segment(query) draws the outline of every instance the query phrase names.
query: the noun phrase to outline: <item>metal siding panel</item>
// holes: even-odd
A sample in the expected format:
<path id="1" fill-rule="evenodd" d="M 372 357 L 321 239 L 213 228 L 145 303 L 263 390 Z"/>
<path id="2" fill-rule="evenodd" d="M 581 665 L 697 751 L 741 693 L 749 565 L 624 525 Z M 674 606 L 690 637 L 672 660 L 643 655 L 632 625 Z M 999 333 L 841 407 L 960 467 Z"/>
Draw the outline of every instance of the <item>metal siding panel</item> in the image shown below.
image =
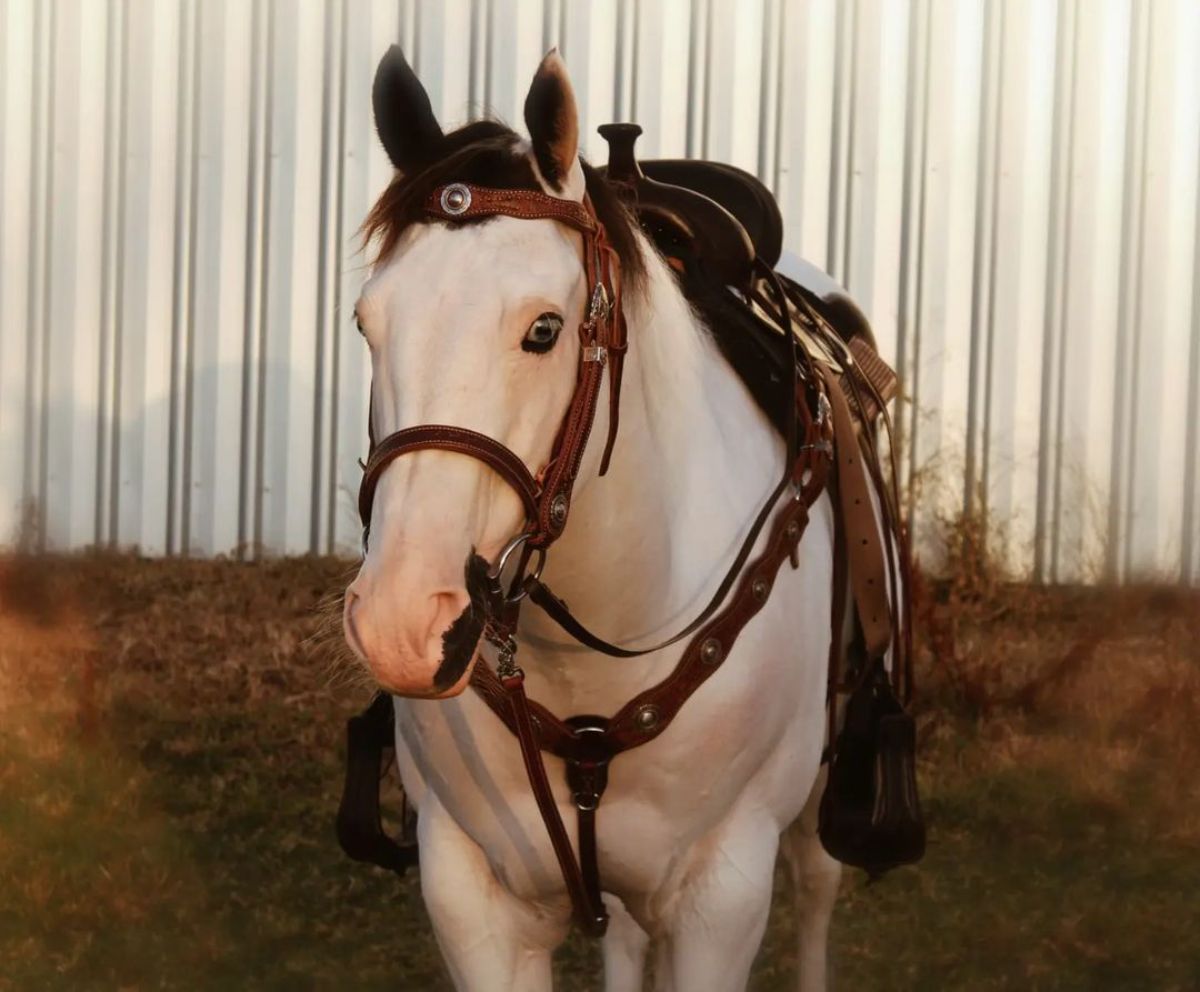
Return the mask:
<path id="1" fill-rule="evenodd" d="M 923 511 L 913 520 L 918 541 L 928 547 L 940 520 L 961 509 L 969 406 L 975 227 L 979 146 L 985 125 L 979 114 L 984 79 L 983 42 L 985 8 L 982 0 L 966 4 L 940 0 L 931 6 L 928 129 L 924 212 L 926 235 L 923 264 L 915 276 L 920 287 L 921 309 L 915 315 L 912 382 L 915 386 L 910 458 L 913 499 Z"/>
<path id="2" fill-rule="evenodd" d="M 899 412 L 921 537 L 981 485 L 993 520 L 1008 523 L 1007 557 L 1014 571 L 1067 581 L 1097 577 L 1107 548 L 1108 574 L 1200 577 L 1200 341 L 1197 253 L 1200 174 L 1200 9 L 1190 0 L 685 0 L 456 0 L 440 5 L 408 0 L 173 0 L 2 0 L 0 120 L 6 140 L 0 148 L 4 260 L 0 293 L 0 535 L 15 536 L 25 496 L 39 503 L 51 547 L 109 543 L 161 552 L 354 550 L 359 536 L 353 501 L 364 444 L 369 362 L 350 317 L 366 264 L 353 232 L 393 173 L 375 138 L 368 96 L 376 59 L 393 39 L 405 46 L 447 128 L 485 109 L 520 127 L 525 88 L 543 51 L 557 44 L 570 66 L 581 113 L 584 154 L 606 159 L 595 125 L 630 116 L 645 126 L 642 155 L 708 154 L 757 172 L 776 189 L 787 220 L 786 246 L 846 280 L 905 374 L 908 407 Z"/>
<path id="3" fill-rule="evenodd" d="M 990 261 L 991 281 L 986 347 L 987 381 L 981 436 L 981 481 L 989 518 L 1002 534 L 1004 556 L 1015 571 L 1026 571 L 1032 566 L 1033 516 L 1026 511 L 1036 505 L 1043 319 L 1047 254 L 1047 232 L 1054 76 L 1055 7 L 1049 3 L 1024 0 L 1006 4 L 1008 38 L 1000 71 L 1001 112 L 995 193 L 994 237 Z"/>
<path id="4" fill-rule="evenodd" d="M 197 124 L 195 242 L 191 380 L 192 392 L 188 537 L 188 554 L 211 554 L 229 550 L 238 544 L 237 517 L 241 466 L 239 457 L 243 307 L 246 254 L 244 232 L 248 207 L 246 182 L 250 101 L 250 7 L 243 3 L 224 0 L 199 6 L 198 120 Z"/>
<path id="5" fill-rule="evenodd" d="M 1189 317 L 1196 141 L 1180 142 L 1176 135 L 1200 133 L 1196 109 L 1199 86 L 1195 70 L 1195 54 L 1200 45 L 1190 18 L 1178 4 L 1158 2 L 1151 6 L 1148 47 L 1152 54 L 1147 81 L 1143 232 L 1138 311 L 1134 322 L 1135 376 L 1130 428 L 1128 530 L 1124 565 L 1132 579 L 1174 572 L 1181 548 L 1182 501 L 1181 468 L 1185 432 L 1179 404 L 1187 396 L 1187 354 L 1190 334 Z"/>
<path id="6" fill-rule="evenodd" d="M 792 56 L 787 61 L 783 76 L 781 100 L 781 125 L 780 200 L 785 219 L 785 244 L 789 250 L 822 265 L 832 211 L 829 196 L 834 101 L 835 47 L 827 40 L 834 36 L 835 0 L 810 0 L 800 4 L 790 4 L 785 11 L 784 23 L 785 45 Z"/>
<path id="7" fill-rule="evenodd" d="M 27 470 L 27 440 L 33 428 L 28 416 L 32 395 L 26 372 L 28 361 L 28 335 L 36 309 L 36 233 L 41 141 L 40 71 L 38 18 L 31 0 L 6 0 L 0 12 L 0 236 L 0 474 L 0 540 L 15 542 L 20 539 L 24 496 L 22 481 Z"/>
<path id="8" fill-rule="evenodd" d="M 703 156 L 727 162 L 753 173 L 758 164 L 758 131 L 761 77 L 760 64 L 764 18 L 764 0 L 712 0 L 710 25 L 712 33 L 706 79 L 705 137 Z"/>
<path id="9" fill-rule="evenodd" d="M 370 205 L 391 179 L 393 170 L 375 135 L 369 99 L 352 99 L 350 94 L 369 94 L 375 65 L 392 39 L 387 25 L 391 5 L 376 1 L 364 17 L 359 9 L 345 21 L 345 97 L 342 104 L 342 184 L 339 193 L 344 246 L 337 288 L 341 302 L 334 333 L 335 363 L 333 379 L 338 398 L 336 422 L 331 429 L 336 490 L 331 512 L 332 549 L 345 554 L 359 551 L 361 533 L 355 500 L 360 470 L 358 460 L 366 457 L 366 428 L 369 398 L 370 368 L 368 350 L 353 325 L 353 307 L 365 278 L 368 255 L 359 251 L 358 228 Z"/>
<path id="10" fill-rule="evenodd" d="M 49 263 L 42 377 L 46 388 L 42 408 L 45 454 L 38 494 L 45 508 L 45 539 L 47 547 L 57 549 L 94 544 L 96 461 L 94 420 L 98 405 L 97 385 L 100 294 L 100 245 L 104 128 L 104 9 L 97 4 L 60 3 L 55 20 L 52 183 L 54 191 L 49 210 Z"/>
<path id="11" fill-rule="evenodd" d="M 263 425 L 260 538 L 267 550 L 292 553 L 308 551 L 313 499 L 311 438 L 316 380 L 315 335 L 319 185 L 321 89 L 307 67 L 321 65 L 321 10 L 316 5 L 275 1 L 275 57 L 269 109 L 273 119 L 269 173 L 268 224 L 271 232 L 268 252 L 262 394 Z"/>
<path id="12" fill-rule="evenodd" d="M 1129 0 L 1111 0 L 1078 21 L 1078 93 L 1071 124 L 1076 146 L 1067 221 L 1071 253 L 1066 262 L 1071 275 L 1064 288 L 1062 364 L 1055 460 L 1054 507 L 1051 527 L 1055 557 L 1049 577 L 1060 581 L 1091 579 L 1102 573 L 1106 538 L 1110 451 L 1113 443 L 1112 387 L 1115 371 L 1120 263 L 1123 155 L 1126 129 L 1124 115 L 1111 110 L 1123 105 L 1127 77 Z"/>
<path id="13" fill-rule="evenodd" d="M 641 124 L 645 130 L 636 147 L 643 157 L 683 157 L 686 153 L 688 104 L 688 35 L 680 26 L 688 23 L 690 7 L 686 0 L 642 0 L 635 5 L 639 39 L 636 82 L 633 100 L 635 109 L 629 118 Z M 595 118 L 584 123 L 584 130 L 592 131 L 603 122 Z M 606 160 L 602 152 L 599 161 Z"/>

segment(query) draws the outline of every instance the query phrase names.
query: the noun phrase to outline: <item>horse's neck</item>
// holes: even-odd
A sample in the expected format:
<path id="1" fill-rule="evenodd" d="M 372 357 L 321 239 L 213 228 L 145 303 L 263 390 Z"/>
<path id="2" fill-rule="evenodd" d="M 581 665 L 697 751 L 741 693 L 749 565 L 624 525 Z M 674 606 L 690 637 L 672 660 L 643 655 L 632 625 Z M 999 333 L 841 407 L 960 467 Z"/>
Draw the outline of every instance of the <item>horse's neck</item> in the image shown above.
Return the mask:
<path id="1" fill-rule="evenodd" d="M 692 312 L 666 266 L 655 256 L 649 260 L 648 286 L 641 298 L 625 302 L 630 339 L 621 399 L 620 432 L 608 475 L 597 478 L 595 451 L 588 454 L 565 533 L 552 550 L 545 578 L 574 614 L 597 633 L 621 644 L 645 645 L 674 632 L 703 607 L 725 573 L 753 517 L 780 474 L 781 445 L 774 432 Z M 573 684 L 591 668 L 563 633 L 531 607 L 523 624 L 540 659 L 551 667 L 570 665 Z M 599 448 L 607 426 L 607 407 L 598 409 L 592 448 Z M 629 663 L 594 657 L 611 680 L 615 664 L 628 672 Z"/>

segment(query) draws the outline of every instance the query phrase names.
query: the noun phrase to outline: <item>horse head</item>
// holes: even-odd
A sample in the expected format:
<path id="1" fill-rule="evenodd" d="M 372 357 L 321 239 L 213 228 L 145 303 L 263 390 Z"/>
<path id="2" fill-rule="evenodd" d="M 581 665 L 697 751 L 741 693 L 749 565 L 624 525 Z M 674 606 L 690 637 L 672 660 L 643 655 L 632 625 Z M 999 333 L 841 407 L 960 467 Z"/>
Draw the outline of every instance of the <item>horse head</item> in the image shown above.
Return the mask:
<path id="1" fill-rule="evenodd" d="M 417 424 L 452 425 L 485 434 L 517 456 L 534 473 L 545 466 L 576 384 L 587 288 L 579 234 L 555 220 L 492 216 L 449 224 L 425 212 L 433 191 L 455 183 L 538 192 L 582 202 L 588 182 L 579 155 L 576 102 L 561 58 L 553 51 L 539 65 L 524 106 L 529 142 L 500 124 L 482 120 L 445 135 L 434 116 L 427 93 L 395 46 L 378 65 L 373 95 L 376 129 L 398 174 L 366 219 L 365 234 L 380 252 L 355 306 L 356 321 L 370 351 L 373 380 L 370 416 L 374 439 Z M 527 516 L 515 490 L 483 462 L 448 450 L 422 450 L 390 462 L 378 479 L 365 521 L 371 534 L 360 570 L 346 592 L 343 619 L 346 641 L 382 687 L 396 694 L 433 698 L 456 695 L 466 687 L 484 621 L 472 579 L 521 528 Z"/>

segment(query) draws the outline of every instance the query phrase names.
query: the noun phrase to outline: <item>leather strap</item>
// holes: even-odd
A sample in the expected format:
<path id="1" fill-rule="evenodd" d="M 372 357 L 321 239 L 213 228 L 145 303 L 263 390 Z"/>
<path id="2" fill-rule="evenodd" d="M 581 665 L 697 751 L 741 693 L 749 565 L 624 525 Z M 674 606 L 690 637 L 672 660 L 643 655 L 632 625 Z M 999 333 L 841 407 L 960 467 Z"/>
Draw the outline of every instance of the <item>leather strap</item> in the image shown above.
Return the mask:
<path id="1" fill-rule="evenodd" d="M 837 487 L 841 520 L 845 529 L 851 584 L 869 658 L 879 658 L 885 654 L 892 640 L 892 613 L 887 591 L 888 581 L 883 548 L 863 464 L 863 455 L 847 401 L 831 370 L 823 365 L 819 368 L 826 382 L 832 407 L 837 463 Z"/>
<path id="2" fill-rule="evenodd" d="M 576 387 L 546 466 L 538 474 L 540 485 L 519 458 L 499 442 L 471 430 L 440 425 L 426 425 L 400 430 L 373 445 L 359 493 L 359 512 L 366 532 L 379 476 L 395 457 L 424 448 L 438 448 L 467 454 L 487 463 L 517 491 L 525 508 L 529 528 L 528 547 L 544 549 L 560 536 L 566 525 L 576 476 L 591 432 L 605 368 L 609 368 L 610 426 L 602 461 L 602 474 L 608 467 L 619 424 L 619 394 L 627 334 L 621 302 L 619 261 L 588 197 L 580 203 L 529 190 L 501 190 L 455 182 L 433 190 L 424 207 L 431 216 L 454 223 L 501 215 L 524 219 L 553 219 L 576 229 L 583 237 L 583 258 L 588 296 L 584 317 L 579 329 L 581 356 Z"/>
<path id="3" fill-rule="evenodd" d="M 572 614 L 564 601 L 559 598 L 538 578 L 531 576 L 526 579 L 524 586 L 530 599 L 574 639 L 585 646 L 612 657 L 633 658 L 658 651 L 677 643 L 695 632 L 723 603 L 742 570 L 772 510 L 791 481 L 791 470 L 776 486 L 759 511 L 745 539 L 717 589 L 702 611 L 682 630 L 656 644 L 640 648 L 629 648 L 618 646 L 593 633 Z"/>
<path id="4" fill-rule="evenodd" d="M 594 233 L 600 226 L 593 211 L 583 203 L 552 196 L 535 191 L 498 189 L 462 183 L 451 183 L 433 190 L 425 203 L 427 212 L 440 218 L 452 221 L 472 220 L 498 215 L 508 216 L 520 219 L 551 219 L 563 222 L 584 233 Z M 462 189 L 467 193 L 466 209 L 448 209 L 447 191 Z"/>
<path id="5" fill-rule="evenodd" d="M 823 457 L 814 460 L 807 485 L 797 496 L 788 500 L 776 514 L 766 549 L 741 574 L 736 591 L 725 608 L 703 625 L 694 635 L 672 672 L 663 680 L 634 697 L 610 719 L 604 729 L 605 750 L 613 756 L 654 739 L 667 728 L 687 699 L 718 670 L 745 624 L 766 605 L 779 567 L 793 556 L 807 526 L 809 509 L 824 487 L 829 461 Z M 526 700 L 533 719 L 538 747 L 566 760 L 583 760 L 588 757 L 571 726 L 534 700 Z M 485 664 L 476 664 L 470 683 L 497 716 L 514 732 L 518 732 L 499 677 Z"/>
<path id="6" fill-rule="evenodd" d="M 773 509 L 789 485 L 798 486 L 810 460 L 800 458 L 797 419 L 802 420 L 812 448 L 828 445 L 829 439 L 822 434 L 820 428 L 829 426 L 818 424 L 815 434 L 811 415 L 799 384 L 794 383 L 795 401 L 790 399 L 785 421 L 789 426 L 786 442 L 785 468 L 782 477 L 757 514 L 748 533 L 714 594 L 699 615 L 677 633 L 655 644 L 639 648 L 620 647 L 592 632 L 572 614 L 564 601 L 559 598 L 536 575 L 525 580 L 525 590 L 531 600 L 575 640 L 592 649 L 612 657 L 633 658 L 658 651 L 677 643 L 695 632 L 720 608 L 741 571 Z M 759 260 L 756 266 L 773 291 L 782 310 L 791 356 L 790 367 L 794 370 L 799 367 L 801 353 L 791 326 L 785 291 L 776 273 Z"/>
<path id="7" fill-rule="evenodd" d="M 597 887 L 593 892 L 586 883 L 579 864 L 574 857 L 569 839 L 547 778 L 523 685 L 525 675 L 519 670 L 502 679 L 501 684 L 508 703 L 509 725 L 519 742 L 531 788 L 549 836 L 573 905 L 577 921 L 590 936 L 603 936 L 607 925 L 607 914 Z"/>
<path id="8" fill-rule="evenodd" d="M 534 519 L 538 511 L 540 487 L 521 460 L 506 447 L 488 436 L 465 428 L 442 425 L 423 425 L 394 432 L 374 447 L 366 465 L 359 493 L 359 512 L 365 526 L 369 523 L 374 494 L 383 471 L 399 456 L 420 450 L 437 449 L 465 454 L 484 462 L 505 480 L 521 499 L 528 520 Z"/>

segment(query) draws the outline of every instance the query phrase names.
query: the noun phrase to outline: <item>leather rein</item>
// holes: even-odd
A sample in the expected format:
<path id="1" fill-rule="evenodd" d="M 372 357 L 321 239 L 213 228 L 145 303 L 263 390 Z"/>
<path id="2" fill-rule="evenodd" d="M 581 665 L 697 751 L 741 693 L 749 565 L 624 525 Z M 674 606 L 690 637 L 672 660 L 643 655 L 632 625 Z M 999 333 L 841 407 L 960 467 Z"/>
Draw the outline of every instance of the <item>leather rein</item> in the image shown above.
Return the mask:
<path id="1" fill-rule="evenodd" d="M 579 329 L 581 351 L 575 390 L 557 434 L 549 461 L 535 475 L 511 449 L 482 433 L 447 425 L 423 425 L 401 429 L 372 444 L 358 496 L 365 556 L 374 494 L 382 473 L 398 456 L 438 448 L 478 459 L 504 479 L 520 498 L 526 515 L 524 529 L 507 543 L 486 573 L 484 638 L 498 651 L 495 671 L 479 660 L 471 676 L 472 687 L 518 739 L 529 780 L 581 928 L 592 937 L 604 934 L 607 922 L 597 864 L 595 814 L 606 785 L 608 764 L 616 755 L 658 737 L 695 690 L 720 667 L 741 629 L 766 603 L 779 568 L 786 559 L 798 567 L 798 549 L 812 505 L 824 489 L 833 452 L 834 428 L 829 396 L 835 389 L 827 369 L 810 361 L 787 326 L 796 381 L 785 397 L 788 407 L 787 455 L 782 476 L 757 514 L 737 554 L 707 605 L 691 623 L 661 643 L 634 649 L 612 644 L 587 629 L 540 579 L 546 551 L 565 530 L 578 471 L 593 427 L 605 367 L 609 369 L 609 424 L 599 475 L 606 473 L 618 432 L 621 377 L 628 333 L 621 301 L 620 262 L 588 197 L 577 203 L 534 191 L 494 189 L 455 182 L 435 189 L 424 206 L 432 218 L 452 223 L 499 215 L 525 219 L 553 219 L 582 235 L 588 305 Z M 585 646 L 614 657 L 637 657 L 691 638 L 674 670 L 661 682 L 640 693 L 609 718 L 589 715 L 560 719 L 524 693 L 524 674 L 516 662 L 516 627 L 521 604 L 527 598 L 547 613 L 565 632 Z M 579 853 L 574 852 L 545 771 L 543 750 L 566 761 L 567 781 L 578 818 Z M 757 264 L 787 320 L 789 314 L 783 286 L 768 265 Z M 770 521 L 765 549 L 752 561 L 749 556 Z"/>

